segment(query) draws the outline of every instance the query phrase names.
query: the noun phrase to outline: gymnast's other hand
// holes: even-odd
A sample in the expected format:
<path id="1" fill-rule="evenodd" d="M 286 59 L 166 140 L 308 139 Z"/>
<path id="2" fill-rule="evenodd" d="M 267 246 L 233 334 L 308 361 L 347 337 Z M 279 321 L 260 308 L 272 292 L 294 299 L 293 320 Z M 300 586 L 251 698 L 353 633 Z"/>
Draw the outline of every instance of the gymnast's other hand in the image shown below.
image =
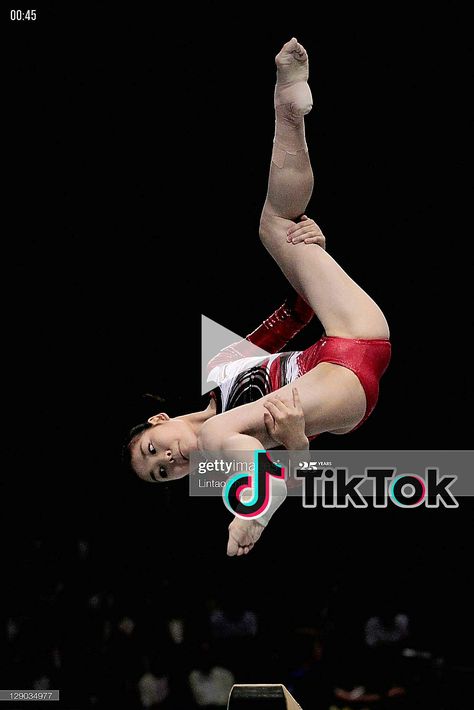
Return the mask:
<path id="1" fill-rule="evenodd" d="M 264 406 L 267 411 L 264 414 L 264 422 L 267 432 L 272 438 L 275 441 L 282 444 L 287 450 L 304 450 L 309 448 L 309 441 L 305 434 L 305 419 L 297 387 L 292 387 L 292 402 L 282 398 L 277 394 L 273 395 L 264 402 Z"/>
<path id="2" fill-rule="evenodd" d="M 314 220 L 311 219 L 305 215 L 303 215 L 299 223 L 295 223 L 287 230 L 287 242 L 294 244 L 302 243 L 309 244 L 317 244 L 324 250 L 326 246 L 326 240 L 321 230 Z"/>

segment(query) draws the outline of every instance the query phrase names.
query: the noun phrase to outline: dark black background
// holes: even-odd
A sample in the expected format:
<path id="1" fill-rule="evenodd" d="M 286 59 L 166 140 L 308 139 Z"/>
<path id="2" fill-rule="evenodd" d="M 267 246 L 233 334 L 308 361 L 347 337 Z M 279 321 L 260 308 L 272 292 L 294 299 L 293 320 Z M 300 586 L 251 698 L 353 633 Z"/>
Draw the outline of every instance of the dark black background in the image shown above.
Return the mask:
<path id="1" fill-rule="evenodd" d="M 383 307 L 392 329 L 393 357 L 375 413 L 360 430 L 344 438 L 321 436 L 317 447 L 365 449 L 462 449 L 470 446 L 471 277 L 467 254 L 472 232 L 469 173 L 471 52 L 465 17 L 454 3 L 416 18 L 408 7 L 318 9 L 313 3 L 283 10 L 266 8 L 267 18 L 257 20 L 252 9 L 211 3 L 193 9 L 173 8 L 167 19 L 159 7 L 57 4 L 39 9 L 36 23 L 4 22 L 9 37 L 4 142 L 10 158 L 7 169 L 9 223 L 3 242 L 4 409 L 6 416 L 3 509 L 12 599 L 28 599 L 27 551 L 33 537 L 49 537 L 67 557 L 65 540 L 83 535 L 95 541 L 103 577 L 136 601 L 138 590 L 161 590 L 166 579 L 166 602 L 182 597 L 199 601 L 230 586 L 286 615 L 300 599 L 302 615 L 331 602 L 335 584 L 342 604 L 366 609 L 387 595 L 397 596 L 437 638 L 446 653 L 468 645 L 455 623 L 464 624 L 468 597 L 466 547 L 471 517 L 467 502 L 455 511 L 303 512 L 298 501 L 289 500 L 253 553 L 246 560 L 225 558 L 227 514 L 218 500 L 189 500 L 185 481 L 166 487 L 142 484 L 121 471 L 120 444 L 124 431 L 139 418 L 139 394 L 152 391 L 167 397 L 170 415 L 200 406 L 200 313 L 243 335 L 260 323 L 281 301 L 285 282 L 257 239 L 273 132 L 273 56 L 292 34 L 308 48 L 315 107 L 307 122 L 307 135 L 317 182 L 309 212 L 327 235 L 328 250 Z M 320 335 L 319 326 L 313 325 L 294 344 L 302 347 Z"/>

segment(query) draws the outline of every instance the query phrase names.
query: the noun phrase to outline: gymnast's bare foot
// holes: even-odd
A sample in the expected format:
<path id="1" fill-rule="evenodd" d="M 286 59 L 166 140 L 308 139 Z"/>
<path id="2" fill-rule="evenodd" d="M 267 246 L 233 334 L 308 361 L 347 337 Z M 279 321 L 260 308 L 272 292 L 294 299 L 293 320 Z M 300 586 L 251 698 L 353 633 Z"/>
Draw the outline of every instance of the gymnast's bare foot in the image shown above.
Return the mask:
<path id="1" fill-rule="evenodd" d="M 275 106 L 285 105 L 292 116 L 301 118 L 312 109 L 312 95 L 307 82 L 309 74 L 308 56 L 303 46 L 294 38 L 293 38 L 285 44 L 275 58 L 277 69 L 277 78 L 275 90 Z"/>
<path id="2" fill-rule="evenodd" d="M 247 554 L 252 549 L 264 530 L 264 526 L 259 523 L 255 520 L 246 520 L 236 517 L 229 526 L 229 537 L 227 551 L 227 556 L 239 556 Z"/>

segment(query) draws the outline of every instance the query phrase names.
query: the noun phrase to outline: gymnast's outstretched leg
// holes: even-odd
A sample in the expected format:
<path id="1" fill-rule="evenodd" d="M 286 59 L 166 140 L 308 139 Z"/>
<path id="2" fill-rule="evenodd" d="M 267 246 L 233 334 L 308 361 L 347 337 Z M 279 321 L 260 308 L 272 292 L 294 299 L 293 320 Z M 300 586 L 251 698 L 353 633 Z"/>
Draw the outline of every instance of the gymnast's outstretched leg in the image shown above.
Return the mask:
<path id="1" fill-rule="evenodd" d="M 275 89 L 275 132 L 267 194 L 261 217 L 260 234 L 263 244 L 278 264 L 295 289 L 313 309 L 324 327 L 327 335 L 370 339 L 388 338 L 388 328 L 384 315 L 377 305 L 343 270 L 319 245 L 300 243 L 295 245 L 288 241 L 288 230 L 294 226 L 294 222 L 306 209 L 313 190 L 313 175 L 305 138 L 304 116 L 312 109 L 312 96 L 307 82 L 309 71 L 307 54 L 302 45 L 293 37 L 282 49 L 276 58 L 277 78 Z"/>
<path id="2" fill-rule="evenodd" d="M 379 307 L 318 244 L 294 243 L 288 240 L 288 233 L 295 229 L 305 229 L 295 222 L 305 211 L 313 190 L 313 175 L 305 139 L 304 116 L 312 109 L 312 98 L 308 83 L 308 57 L 303 47 L 293 37 L 276 56 L 277 76 L 275 91 L 275 134 L 267 193 L 260 224 L 260 235 L 264 245 L 295 289 L 312 308 L 324 327 L 326 335 L 349 339 L 386 340 L 389 335 L 387 322 Z M 296 382 L 304 416 L 306 433 L 309 437 L 322 432 L 346 433 L 361 422 L 366 410 L 366 396 L 359 377 L 348 367 L 323 362 L 296 378 Z M 223 450 L 255 450 L 263 446 L 258 438 L 264 416 L 264 400 L 243 406 L 239 414 L 238 432 L 232 436 L 232 427 L 237 424 L 235 414 L 214 422 L 214 434 L 226 440 Z M 284 491 L 274 496 L 272 487 L 272 506 L 260 521 L 234 519 L 229 528 L 228 554 L 245 554 L 258 540 L 265 525 L 284 499 Z M 291 385 L 286 385 L 278 390 L 279 396 L 285 398 Z"/>

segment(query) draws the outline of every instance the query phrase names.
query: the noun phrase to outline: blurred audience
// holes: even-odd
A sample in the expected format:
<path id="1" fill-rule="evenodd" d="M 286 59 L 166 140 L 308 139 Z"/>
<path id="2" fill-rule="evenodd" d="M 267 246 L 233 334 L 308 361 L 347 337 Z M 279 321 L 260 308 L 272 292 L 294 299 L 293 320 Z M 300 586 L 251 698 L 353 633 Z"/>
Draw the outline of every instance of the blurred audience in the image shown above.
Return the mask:
<path id="1" fill-rule="evenodd" d="M 281 616 L 281 600 L 251 609 L 233 592 L 233 583 L 221 581 L 219 600 L 210 598 L 212 583 L 202 595 L 188 594 L 187 587 L 160 576 L 147 575 L 145 584 L 124 585 L 121 578 L 103 569 L 103 560 L 90 539 L 64 540 L 56 557 L 56 540 L 35 539 L 25 553 L 25 569 L 16 580 L 16 592 L 11 594 L 3 624 L 3 653 L 0 670 L 3 686 L 43 690 L 59 688 L 68 707 L 102 710 L 189 710 L 226 708 L 229 691 L 234 682 L 285 682 L 304 710 L 419 708 L 428 697 L 432 710 L 445 710 L 456 692 L 446 679 L 456 677 L 426 645 L 423 653 L 412 650 L 412 616 L 393 603 L 358 613 L 343 595 L 339 606 L 331 612 L 315 604 L 307 616 L 302 604 L 301 614 Z M 310 618 L 314 620 L 303 628 L 296 619 Z"/>
<path id="2" fill-rule="evenodd" d="M 408 616 L 403 613 L 396 613 L 391 608 L 386 608 L 380 614 L 370 617 L 365 626 L 365 643 L 371 648 L 397 648 L 408 639 L 409 631 L 409 623 Z"/>
<path id="3" fill-rule="evenodd" d="M 169 707 L 170 689 L 169 680 L 161 668 L 158 668 L 151 663 L 148 658 L 144 660 L 145 671 L 138 681 L 138 687 L 142 708 L 145 710 L 156 710 L 154 709 L 164 710 Z"/>
<path id="4" fill-rule="evenodd" d="M 209 644 L 203 643 L 200 647 L 196 660 L 196 667 L 189 673 L 189 683 L 195 703 L 199 708 L 204 707 L 210 710 L 216 710 L 227 707 L 227 702 L 230 690 L 234 682 L 234 677 L 231 671 L 217 664 Z"/>

